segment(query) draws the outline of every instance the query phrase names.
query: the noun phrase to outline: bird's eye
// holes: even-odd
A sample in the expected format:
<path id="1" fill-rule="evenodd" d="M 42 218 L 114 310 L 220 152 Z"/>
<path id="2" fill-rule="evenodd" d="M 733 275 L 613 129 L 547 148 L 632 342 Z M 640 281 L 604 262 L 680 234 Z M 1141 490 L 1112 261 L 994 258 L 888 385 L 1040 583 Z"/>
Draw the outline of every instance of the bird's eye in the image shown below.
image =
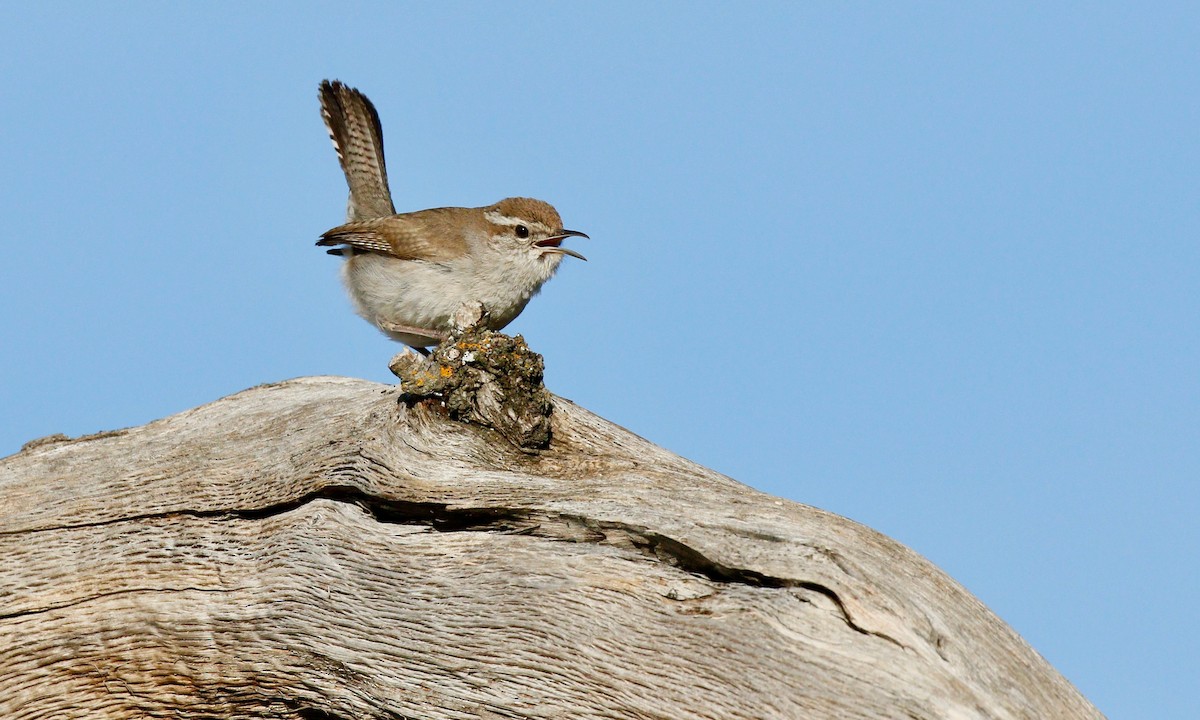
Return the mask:
<path id="1" fill-rule="evenodd" d="M 528 227 L 524 225 L 517 225 L 515 228 L 515 233 L 518 238 L 528 238 L 530 234 L 530 231 Z"/>

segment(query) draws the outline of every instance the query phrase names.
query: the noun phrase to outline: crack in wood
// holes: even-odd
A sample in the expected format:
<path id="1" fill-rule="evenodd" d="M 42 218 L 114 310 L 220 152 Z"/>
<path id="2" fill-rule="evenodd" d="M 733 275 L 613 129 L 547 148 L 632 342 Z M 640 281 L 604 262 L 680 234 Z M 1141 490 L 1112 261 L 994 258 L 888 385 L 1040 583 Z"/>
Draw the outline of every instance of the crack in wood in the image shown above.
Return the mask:
<path id="1" fill-rule="evenodd" d="M 823 595 L 835 605 L 847 626 L 856 632 L 880 638 L 901 647 L 901 643 L 886 634 L 868 629 L 855 622 L 845 603 L 835 590 L 823 584 L 800 579 L 776 577 L 750 569 L 722 564 L 683 542 L 644 527 L 570 514 L 501 507 L 452 508 L 446 503 L 405 501 L 378 497 L 352 485 L 335 484 L 321 488 L 289 501 L 251 509 L 174 510 L 72 525 L 26 530 L 32 532 L 82 528 L 175 517 L 259 520 L 291 512 L 318 500 L 347 503 L 361 508 L 380 523 L 425 526 L 439 532 L 485 532 L 529 535 L 554 541 L 599 543 L 620 547 L 632 547 L 644 556 L 716 582 L 770 588 L 797 588 Z M 555 531 L 568 526 L 582 527 L 592 532 L 586 533 Z"/>
<path id="2" fill-rule="evenodd" d="M 662 534 L 620 523 L 604 522 L 596 526 L 606 531 L 615 531 L 624 533 L 631 543 L 645 554 L 661 561 L 665 560 L 683 570 L 703 576 L 714 582 L 742 584 L 757 587 L 780 588 L 798 588 L 821 594 L 834 603 L 848 627 L 862 634 L 881 638 L 900 647 L 905 646 L 889 635 L 868 629 L 855 622 L 844 602 L 835 590 L 817 582 L 771 576 L 754 570 L 729 566 L 715 561 L 690 546 Z M 576 518 L 585 523 L 594 522 L 587 518 Z"/>
<path id="3" fill-rule="evenodd" d="M 236 592 L 245 588 L 204 588 L 188 586 L 179 588 L 156 588 L 152 587 L 128 588 L 90 595 L 78 598 L 68 602 L 34 608 L 8 613 L 0 613 L 0 621 L 36 615 L 77 606 L 105 598 L 142 593 L 167 593 L 190 592 L 219 593 Z"/>

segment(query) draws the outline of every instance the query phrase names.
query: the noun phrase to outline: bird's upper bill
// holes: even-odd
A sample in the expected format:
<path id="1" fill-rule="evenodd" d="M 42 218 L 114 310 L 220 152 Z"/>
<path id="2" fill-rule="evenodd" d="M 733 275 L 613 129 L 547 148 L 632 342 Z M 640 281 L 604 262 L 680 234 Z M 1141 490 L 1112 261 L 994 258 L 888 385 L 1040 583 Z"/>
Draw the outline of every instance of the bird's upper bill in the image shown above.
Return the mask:
<path id="1" fill-rule="evenodd" d="M 568 248 L 561 247 L 561 243 L 565 238 L 575 236 L 590 239 L 589 236 L 582 232 L 563 229 L 559 229 L 556 234 L 535 243 L 533 244 L 546 252 L 567 255 L 586 261 L 586 258 L 579 253 Z"/>

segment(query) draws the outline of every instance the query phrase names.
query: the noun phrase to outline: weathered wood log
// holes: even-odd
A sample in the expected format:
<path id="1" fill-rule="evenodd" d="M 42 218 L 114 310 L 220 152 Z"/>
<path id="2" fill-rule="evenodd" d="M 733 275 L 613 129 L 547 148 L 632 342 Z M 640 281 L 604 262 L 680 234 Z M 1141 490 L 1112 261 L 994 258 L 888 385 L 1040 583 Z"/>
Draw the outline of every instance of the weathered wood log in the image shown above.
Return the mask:
<path id="1" fill-rule="evenodd" d="M 1101 714 L 1016 634 L 955 582 L 915 553 L 869 529 L 821 510 L 768 496 L 671 454 L 561 399 L 555 399 L 551 447 L 538 455 L 521 452 L 488 429 L 452 422 L 434 405 L 405 406 L 394 387 L 347 379 L 307 378 L 256 388 L 142 427 L 71 440 L 50 438 L 0 462 L 0 716 L 10 719 L 79 718 L 1098 718 Z"/>

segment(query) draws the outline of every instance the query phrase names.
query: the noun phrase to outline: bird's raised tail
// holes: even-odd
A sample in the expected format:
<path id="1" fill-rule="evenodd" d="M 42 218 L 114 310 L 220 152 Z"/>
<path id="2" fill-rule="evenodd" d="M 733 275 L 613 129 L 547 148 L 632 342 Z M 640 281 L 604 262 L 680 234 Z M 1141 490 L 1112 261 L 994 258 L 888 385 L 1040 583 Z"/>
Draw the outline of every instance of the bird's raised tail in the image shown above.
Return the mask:
<path id="1" fill-rule="evenodd" d="M 395 214 L 387 179 L 381 124 L 377 111 L 368 98 L 356 89 L 347 86 L 341 82 L 325 80 L 320 84 L 319 91 L 322 118 L 327 128 L 349 187 L 348 221 L 372 219 Z"/>

